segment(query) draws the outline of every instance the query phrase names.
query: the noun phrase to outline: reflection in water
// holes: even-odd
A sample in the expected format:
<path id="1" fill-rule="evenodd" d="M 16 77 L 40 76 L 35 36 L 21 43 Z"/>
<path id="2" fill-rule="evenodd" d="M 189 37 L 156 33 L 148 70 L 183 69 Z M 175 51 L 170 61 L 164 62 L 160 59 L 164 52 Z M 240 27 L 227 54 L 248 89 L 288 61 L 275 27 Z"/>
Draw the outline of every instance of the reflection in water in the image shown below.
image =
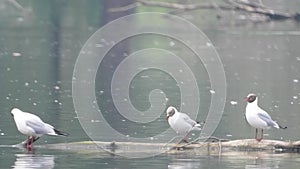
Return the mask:
<path id="1" fill-rule="evenodd" d="M 174 161 L 168 165 L 168 169 L 186 169 L 199 168 L 200 166 L 200 162 L 198 161 L 196 161 L 192 159 L 176 159 L 178 160 Z"/>
<path id="2" fill-rule="evenodd" d="M 222 159 L 226 164 L 227 162 L 229 168 L 230 166 L 235 166 L 236 168 L 255 169 L 273 169 L 280 168 L 280 166 L 285 165 L 283 159 L 290 159 L 292 154 L 286 153 L 279 153 L 281 154 L 267 152 L 255 151 L 236 151 L 238 152 L 233 152 L 223 153 L 222 155 Z M 299 157 L 296 153 L 294 157 Z M 293 164 L 288 164 L 291 165 Z M 225 168 L 227 167 L 222 167 Z"/>
<path id="3" fill-rule="evenodd" d="M 280 161 L 279 160 L 277 161 L 265 161 L 262 159 L 255 159 L 255 163 L 253 164 L 247 164 L 245 165 L 245 169 L 274 169 L 279 168 Z"/>
<path id="4" fill-rule="evenodd" d="M 46 169 L 50 169 L 54 168 L 55 163 L 54 162 L 54 156 L 52 155 L 44 155 L 26 154 L 16 154 L 16 160 L 14 164 L 11 168 L 18 169 L 22 168 L 31 169 L 37 169 L 41 168 Z"/>

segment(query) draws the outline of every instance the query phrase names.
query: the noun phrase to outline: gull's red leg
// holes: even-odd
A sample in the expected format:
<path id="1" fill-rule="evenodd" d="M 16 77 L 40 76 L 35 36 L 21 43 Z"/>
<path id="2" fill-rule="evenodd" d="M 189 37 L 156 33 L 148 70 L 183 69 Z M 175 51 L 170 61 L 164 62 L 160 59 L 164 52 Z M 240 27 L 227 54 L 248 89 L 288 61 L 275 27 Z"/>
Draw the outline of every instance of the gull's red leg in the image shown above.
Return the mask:
<path id="1" fill-rule="evenodd" d="M 32 150 L 32 145 L 34 140 L 34 136 L 30 136 L 32 137 L 29 137 L 28 142 L 27 150 L 30 151 Z"/>
<path id="2" fill-rule="evenodd" d="M 258 129 L 256 127 L 255 138 L 257 140 Z"/>
<path id="3" fill-rule="evenodd" d="M 28 138 L 26 142 L 26 148 L 28 151 L 30 143 L 30 139 L 31 139 L 29 135 Z"/>
<path id="4" fill-rule="evenodd" d="M 263 139 L 263 129 L 261 129 L 261 138 L 260 138 L 255 139 L 259 142 Z"/>
<path id="5" fill-rule="evenodd" d="M 188 136 L 185 136 L 186 137 L 182 140 L 186 143 L 188 143 Z"/>
<path id="6" fill-rule="evenodd" d="M 262 140 L 262 136 L 261 138 L 257 138 L 258 129 L 255 129 L 255 137 L 256 141 L 260 142 Z M 263 130 L 262 131 L 263 133 Z"/>

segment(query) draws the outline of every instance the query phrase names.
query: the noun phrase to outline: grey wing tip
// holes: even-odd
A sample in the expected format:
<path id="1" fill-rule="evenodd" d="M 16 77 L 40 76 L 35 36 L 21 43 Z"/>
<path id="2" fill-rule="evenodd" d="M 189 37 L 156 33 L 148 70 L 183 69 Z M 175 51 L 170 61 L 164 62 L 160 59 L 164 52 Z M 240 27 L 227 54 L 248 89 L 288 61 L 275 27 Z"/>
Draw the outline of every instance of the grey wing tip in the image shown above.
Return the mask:
<path id="1" fill-rule="evenodd" d="M 57 130 L 58 129 L 54 129 L 55 133 L 58 135 L 64 136 L 68 136 L 69 134 L 69 133 Z"/>

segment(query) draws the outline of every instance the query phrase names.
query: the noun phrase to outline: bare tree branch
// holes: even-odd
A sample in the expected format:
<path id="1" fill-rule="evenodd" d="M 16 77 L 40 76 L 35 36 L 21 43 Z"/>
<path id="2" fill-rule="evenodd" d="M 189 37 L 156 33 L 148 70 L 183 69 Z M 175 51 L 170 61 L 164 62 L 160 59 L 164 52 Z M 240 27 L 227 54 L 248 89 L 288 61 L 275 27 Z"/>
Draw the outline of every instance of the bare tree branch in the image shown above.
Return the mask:
<path id="1" fill-rule="evenodd" d="M 217 10 L 232 11 L 232 10 L 250 13 L 254 13 L 269 18 L 269 20 L 284 20 L 289 19 L 297 21 L 300 21 L 300 15 L 299 13 L 291 14 L 278 11 L 275 10 L 267 7 L 261 4 L 256 3 L 248 1 L 249 0 L 224 0 L 225 4 L 220 5 L 214 4 L 202 4 L 198 3 L 194 4 L 189 4 L 173 3 L 160 1 L 142 0 L 136 0 L 136 2 L 126 6 L 116 8 L 112 8 L 108 10 L 111 12 L 117 12 L 126 11 L 133 8 L 140 6 L 159 7 L 178 10 L 181 11 L 202 10 L 201 9 Z"/>
<path id="2" fill-rule="evenodd" d="M 111 8 L 107 10 L 110 12 L 120 12 L 127 11 L 131 9 L 135 8 L 139 6 L 140 6 L 142 5 L 138 2 L 137 2 L 124 6 L 116 8 Z"/>
<path id="3" fill-rule="evenodd" d="M 274 10 L 266 7 L 259 4 L 253 3 L 243 0 L 223 0 L 226 2 L 231 5 L 236 9 L 238 10 L 247 12 L 252 13 L 260 14 L 268 16 L 270 19 L 277 20 L 289 19 L 293 18 L 293 15 L 290 14 L 277 11 Z"/>
<path id="4" fill-rule="evenodd" d="M 215 9 L 217 8 L 225 10 L 233 10 L 233 8 L 229 6 L 216 6 L 216 4 L 187 4 L 173 3 L 158 1 L 140 0 L 136 0 L 136 2 L 132 4 L 125 6 L 117 8 L 112 8 L 108 10 L 111 12 L 118 12 L 125 11 L 128 9 L 132 9 L 132 7 L 142 6 L 159 7 L 172 9 L 183 10 L 189 10 L 208 9 Z"/>

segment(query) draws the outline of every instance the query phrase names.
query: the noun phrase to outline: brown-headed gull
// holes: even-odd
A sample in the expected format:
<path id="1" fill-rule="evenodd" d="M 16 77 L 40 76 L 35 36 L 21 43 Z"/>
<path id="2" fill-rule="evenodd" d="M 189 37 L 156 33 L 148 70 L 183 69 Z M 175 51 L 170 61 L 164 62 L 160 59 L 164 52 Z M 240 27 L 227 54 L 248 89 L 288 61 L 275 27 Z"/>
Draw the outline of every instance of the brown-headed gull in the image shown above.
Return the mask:
<path id="1" fill-rule="evenodd" d="M 183 141 L 188 142 L 188 140 L 187 136 L 191 130 L 201 130 L 201 125 L 199 124 L 195 121 L 191 119 L 188 115 L 184 113 L 178 112 L 176 108 L 172 106 L 171 106 L 165 111 L 167 112 L 167 116 L 166 119 L 167 119 L 170 126 L 176 133 L 180 135 L 184 135 L 184 137 Z M 178 143 L 179 144 L 182 140 Z"/>
<path id="2" fill-rule="evenodd" d="M 26 146 L 27 150 L 31 150 L 33 142 L 34 142 L 39 139 L 42 135 L 47 134 L 45 135 L 62 136 L 66 136 L 69 134 L 56 129 L 52 126 L 42 121 L 39 117 L 35 115 L 30 113 L 24 112 L 17 108 L 12 108 L 11 113 L 13 117 L 18 130 L 23 134 L 28 136 L 27 143 L 26 141 Z"/>
<path id="3" fill-rule="evenodd" d="M 263 138 L 263 130 L 266 129 L 276 128 L 279 129 L 285 129 L 288 127 L 283 127 L 279 125 L 276 121 L 272 120 L 272 119 L 269 114 L 258 106 L 258 99 L 256 95 L 254 94 L 249 94 L 246 98 L 247 103 L 245 116 L 247 121 L 252 127 L 256 128 L 256 131 L 255 138 L 258 142 L 262 140 Z M 258 129 L 261 129 L 261 136 L 259 139 L 258 137 L 257 139 Z"/>

